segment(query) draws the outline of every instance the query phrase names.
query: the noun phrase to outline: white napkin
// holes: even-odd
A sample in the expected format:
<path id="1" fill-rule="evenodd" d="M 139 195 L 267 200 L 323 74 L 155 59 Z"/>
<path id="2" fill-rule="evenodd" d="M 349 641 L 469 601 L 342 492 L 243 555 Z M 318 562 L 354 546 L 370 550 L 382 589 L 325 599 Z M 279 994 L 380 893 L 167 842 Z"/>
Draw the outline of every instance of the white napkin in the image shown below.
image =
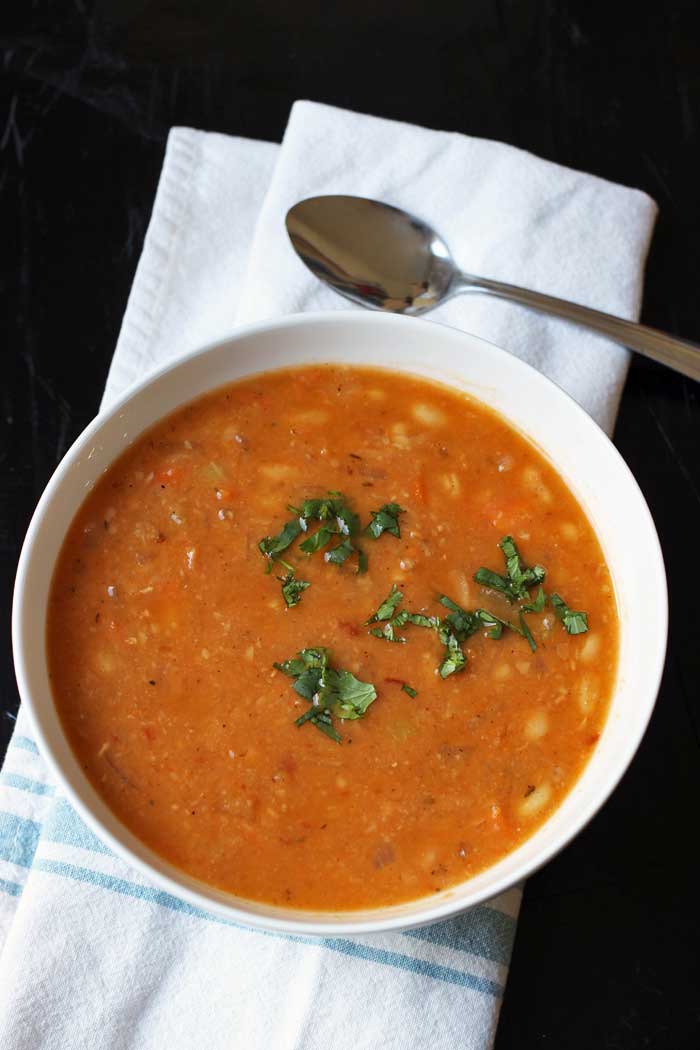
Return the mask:
<path id="1" fill-rule="evenodd" d="M 205 1047 L 209 1050 L 363 1050 L 400 1050 L 429 1044 L 433 1050 L 486 1050 L 492 1043 L 515 927 L 520 892 L 516 889 L 458 919 L 410 933 L 319 941 L 262 934 L 217 920 L 155 890 L 98 842 L 55 789 L 37 750 L 27 716 L 21 712 L 0 780 L 0 1045 L 5 1050 L 155 1050 Z M 639 312 L 644 263 L 655 216 L 654 202 L 641 193 L 561 168 L 500 144 L 398 124 L 304 102 L 295 104 L 282 147 L 185 129 L 172 130 L 152 217 L 105 392 L 105 404 L 151 368 L 228 333 L 237 322 L 307 309 L 349 307 L 308 275 L 291 251 L 282 225 L 287 206 L 313 193 L 344 192 L 370 196 L 409 208 L 442 230 L 460 264 L 475 272 L 551 292 L 633 319 Z M 436 311 L 435 319 L 475 332 L 521 355 L 561 383 L 610 431 L 628 363 L 626 352 L 580 330 L 488 298 L 463 296 Z"/>

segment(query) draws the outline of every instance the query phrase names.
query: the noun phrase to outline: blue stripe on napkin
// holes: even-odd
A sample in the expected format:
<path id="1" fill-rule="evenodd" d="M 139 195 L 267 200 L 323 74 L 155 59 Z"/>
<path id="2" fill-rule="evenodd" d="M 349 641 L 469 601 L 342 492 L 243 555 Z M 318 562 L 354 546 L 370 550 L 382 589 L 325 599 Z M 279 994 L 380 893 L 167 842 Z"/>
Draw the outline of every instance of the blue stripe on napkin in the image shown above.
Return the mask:
<path id="1" fill-rule="evenodd" d="M 276 934 L 268 931 L 254 931 L 271 937 L 324 948 L 341 954 L 384 965 L 447 983 L 464 987 L 498 998 L 503 995 L 503 986 L 495 981 L 439 964 L 343 938 L 311 938 L 293 935 Z M 33 865 L 38 870 L 102 888 L 121 895 L 145 901 L 204 920 L 234 927 L 241 928 L 240 924 L 217 916 L 195 907 L 164 892 L 90 869 L 50 859 L 40 859 Z"/>
<path id="2" fill-rule="evenodd" d="M 0 783 L 13 788 L 39 795 L 54 795 L 55 789 L 53 785 L 48 784 L 28 778 L 18 774 L 10 773 L 5 773 L 0 776 Z"/>
<path id="3" fill-rule="evenodd" d="M 31 868 L 41 832 L 41 825 L 30 819 L 22 818 L 10 813 L 0 811 L 0 859 L 19 866 L 27 868 Z"/>
<path id="4" fill-rule="evenodd" d="M 162 891 L 86 867 L 48 858 L 34 859 L 40 836 L 46 841 L 112 857 L 113 853 L 86 825 L 65 799 L 55 799 L 43 825 L 0 811 L 0 859 L 25 867 L 95 886 L 110 892 L 141 900 L 206 921 L 246 929 L 238 923 L 209 913 Z M 453 919 L 436 924 L 404 932 L 402 936 L 479 957 L 507 967 L 515 931 L 515 920 L 487 906 L 481 906 Z M 277 937 L 299 943 L 320 946 L 328 950 L 463 987 L 498 998 L 503 995 L 503 986 L 496 981 L 462 970 L 347 938 L 317 938 L 266 932 L 266 936 Z M 41 795 L 53 795 L 53 786 L 16 774 L 2 774 L 1 782 L 18 790 Z M 0 879 L 0 891 L 18 897 L 24 888 L 15 883 Z M 19 738 L 24 749 L 32 752 L 34 745 L 29 738 Z"/>
<path id="5" fill-rule="evenodd" d="M 432 925 L 406 931 L 406 936 L 475 955 L 506 966 L 509 962 L 516 926 L 514 919 L 489 907 L 476 906 L 460 916 Z"/>
<path id="6" fill-rule="evenodd" d="M 25 750 L 38 755 L 39 751 L 37 745 L 29 737 L 14 734 L 12 738 L 11 745 L 12 746 Z"/>
<path id="7" fill-rule="evenodd" d="M 23 887 L 16 883 L 0 878 L 0 892 L 3 892 L 11 896 L 18 897 L 22 894 Z"/>
<path id="8" fill-rule="evenodd" d="M 42 828 L 42 836 L 45 840 L 68 846 L 76 847 L 97 853 L 113 856 L 113 852 L 88 828 L 66 800 L 59 798 L 52 807 Z"/>

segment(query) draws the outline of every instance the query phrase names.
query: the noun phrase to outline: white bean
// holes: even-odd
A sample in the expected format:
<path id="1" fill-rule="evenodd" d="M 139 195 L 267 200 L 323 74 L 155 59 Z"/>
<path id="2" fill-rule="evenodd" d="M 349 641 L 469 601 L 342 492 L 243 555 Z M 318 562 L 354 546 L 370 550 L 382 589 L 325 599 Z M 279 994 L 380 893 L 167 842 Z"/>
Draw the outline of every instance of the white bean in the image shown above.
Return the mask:
<path id="1" fill-rule="evenodd" d="M 264 463 L 259 468 L 259 473 L 265 477 L 273 481 L 286 479 L 297 472 L 296 468 L 288 464 L 280 463 Z"/>
<path id="2" fill-rule="evenodd" d="M 521 817 L 530 817 L 535 815 L 549 800 L 551 796 L 551 789 L 549 784 L 545 782 L 537 787 L 519 802 L 517 809 L 518 813 Z"/>
<path id="3" fill-rule="evenodd" d="M 328 422 L 329 418 L 328 412 L 322 409 L 317 409 L 311 408 L 309 409 L 295 413 L 290 420 L 290 425 L 293 427 L 297 425 L 309 425 L 320 426 Z"/>
<path id="4" fill-rule="evenodd" d="M 578 654 L 581 661 L 585 663 L 590 663 L 596 658 L 599 652 L 601 644 L 600 635 L 595 633 L 589 633 L 586 638 Z"/>
<path id="5" fill-rule="evenodd" d="M 581 679 L 578 688 L 578 701 L 581 711 L 586 715 L 594 705 L 597 699 L 595 684 L 588 676 Z"/>
<path id="6" fill-rule="evenodd" d="M 551 492 L 544 483 L 539 471 L 535 467 L 530 465 L 524 468 L 522 474 L 522 480 L 526 487 L 541 501 L 549 504 L 552 500 L 552 496 Z"/>
<path id="7" fill-rule="evenodd" d="M 110 674 L 114 672 L 116 668 L 116 663 L 113 655 L 109 652 L 105 650 L 100 650 L 96 655 L 95 661 L 97 670 L 103 674 Z"/>
<path id="8" fill-rule="evenodd" d="M 534 741 L 539 740 L 547 733 L 549 725 L 549 721 L 547 713 L 543 710 L 538 710 L 529 717 L 525 725 L 525 735 L 529 741 Z"/>
<path id="9" fill-rule="evenodd" d="M 409 448 L 411 443 L 407 433 L 407 428 L 405 422 L 397 422 L 390 427 L 391 442 L 393 446 L 401 449 L 405 449 Z"/>
<path id="10" fill-rule="evenodd" d="M 413 403 L 412 410 L 412 414 L 416 420 L 426 426 L 433 427 L 438 427 L 444 425 L 446 421 L 445 417 L 442 411 L 433 405 L 421 402 Z"/>
<path id="11" fill-rule="evenodd" d="M 471 605 L 471 590 L 470 583 L 465 573 L 460 570 L 453 570 L 450 575 L 458 602 L 466 609 Z"/>

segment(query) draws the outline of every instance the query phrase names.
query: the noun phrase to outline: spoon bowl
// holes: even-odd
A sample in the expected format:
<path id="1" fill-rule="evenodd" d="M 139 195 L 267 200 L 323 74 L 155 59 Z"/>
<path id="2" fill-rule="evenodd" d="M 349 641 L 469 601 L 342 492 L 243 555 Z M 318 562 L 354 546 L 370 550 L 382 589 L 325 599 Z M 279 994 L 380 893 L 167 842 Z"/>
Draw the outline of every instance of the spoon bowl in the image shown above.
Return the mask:
<path id="1" fill-rule="evenodd" d="M 288 234 L 297 253 L 312 273 L 346 298 L 361 305 L 390 312 L 418 315 L 432 309 L 454 292 L 452 287 L 459 272 L 444 241 L 430 226 L 409 213 L 380 202 L 351 196 L 334 195 L 311 198 L 299 202 L 289 210 L 286 220 Z"/>
<path id="2" fill-rule="evenodd" d="M 346 195 L 329 195 L 309 198 L 296 203 L 287 214 L 286 227 L 294 249 L 313 274 L 348 299 L 363 306 L 387 312 L 421 315 L 457 294 L 481 291 L 589 328 L 691 378 L 700 381 L 700 346 L 661 331 L 541 293 L 460 271 L 442 237 L 426 223 L 410 213 L 378 201 Z"/>

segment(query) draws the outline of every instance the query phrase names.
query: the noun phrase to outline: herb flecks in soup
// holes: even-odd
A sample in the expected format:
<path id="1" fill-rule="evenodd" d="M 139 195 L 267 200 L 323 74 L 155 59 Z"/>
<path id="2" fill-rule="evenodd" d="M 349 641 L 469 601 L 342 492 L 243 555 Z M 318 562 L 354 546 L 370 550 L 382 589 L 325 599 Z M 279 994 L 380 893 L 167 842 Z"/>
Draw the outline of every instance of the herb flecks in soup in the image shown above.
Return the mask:
<path id="1" fill-rule="evenodd" d="M 604 724 L 617 662 L 618 624 L 610 576 L 591 526 L 564 482 L 535 448 L 480 403 L 418 378 L 366 369 L 325 366 L 275 372 L 243 380 L 179 409 L 135 442 L 97 483 L 70 527 L 52 582 L 47 629 L 49 663 L 56 705 L 75 753 L 91 782 L 123 823 L 155 851 L 193 876 L 244 897 L 295 907 L 339 910 L 390 904 L 441 891 L 490 866 L 525 840 L 560 803 L 584 768 Z"/>

